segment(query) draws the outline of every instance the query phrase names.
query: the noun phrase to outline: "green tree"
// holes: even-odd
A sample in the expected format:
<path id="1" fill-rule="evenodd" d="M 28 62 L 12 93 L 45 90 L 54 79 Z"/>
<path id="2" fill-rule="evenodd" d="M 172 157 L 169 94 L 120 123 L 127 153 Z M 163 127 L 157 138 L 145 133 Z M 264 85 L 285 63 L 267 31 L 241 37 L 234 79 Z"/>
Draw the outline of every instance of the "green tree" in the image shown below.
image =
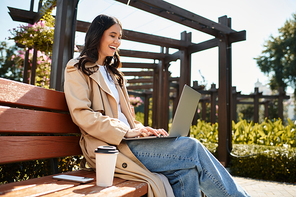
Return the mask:
<path id="1" fill-rule="evenodd" d="M 252 105 L 243 105 L 241 108 L 240 112 L 243 116 L 243 120 L 244 119 L 248 122 L 249 122 L 253 121 L 254 115 L 254 106 Z"/>
<path id="2" fill-rule="evenodd" d="M 291 86 L 294 90 L 294 94 L 296 94 L 296 33 L 296 14 L 292 14 L 292 19 L 287 20 L 284 25 L 284 26 L 278 29 L 279 35 L 276 37 L 271 36 L 269 40 L 265 43 L 264 48 L 265 48 L 260 56 L 256 58 L 257 64 L 262 72 L 271 76 L 269 85 L 272 90 L 276 90 L 280 87 L 286 88 L 287 86 Z"/>

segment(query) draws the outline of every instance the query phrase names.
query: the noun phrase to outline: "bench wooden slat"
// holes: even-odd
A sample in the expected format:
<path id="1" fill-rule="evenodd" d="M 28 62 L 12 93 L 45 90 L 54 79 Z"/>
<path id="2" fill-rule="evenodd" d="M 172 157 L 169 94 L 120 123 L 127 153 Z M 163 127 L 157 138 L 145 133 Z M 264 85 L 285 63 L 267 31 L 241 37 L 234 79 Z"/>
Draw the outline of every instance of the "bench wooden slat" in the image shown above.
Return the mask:
<path id="1" fill-rule="evenodd" d="M 52 158 L 69 156 L 74 155 L 82 155 L 81 150 L 79 144 L 79 138 L 81 137 L 75 136 L 0 136 L 0 147 L 1 155 L 0 164 L 17 162 L 31 160 Z"/>
<path id="2" fill-rule="evenodd" d="M 71 118 L 69 114 L 65 114 L 49 112 L 40 111 L 24 109 L 12 108 L 8 108 L 0 107 L 0 133 L 20 133 L 18 132 L 27 133 L 80 133 L 79 128 L 73 123 Z"/>
<path id="3" fill-rule="evenodd" d="M 114 191 L 112 191 L 112 195 L 116 196 L 133 197 L 140 197 L 146 194 L 147 194 L 148 187 L 147 183 L 138 182 L 136 181 L 127 181 L 120 184 L 116 185 L 116 187 L 113 187 Z M 107 195 L 102 195 L 102 197 L 105 196 Z M 118 189 L 119 188 L 121 189 Z M 125 195 L 122 195 L 123 194 Z"/>
<path id="4" fill-rule="evenodd" d="M 11 193 L 11 194 L 16 191 L 22 190 L 27 188 L 34 187 L 37 185 L 46 184 L 44 183 L 52 182 L 53 180 L 52 176 L 55 176 L 53 175 L 43 177 L 30 179 L 25 181 L 9 183 L 9 184 L 0 185 L 0 195 L 2 195 L 6 193 Z M 75 171 L 67 172 L 63 173 L 63 174 L 79 176 L 94 178 L 95 178 L 95 174 L 94 171 L 78 170 L 80 171 Z"/>
<path id="5" fill-rule="evenodd" d="M 7 193 L 1 196 L 7 197 L 26 196 L 39 196 L 58 191 L 73 187 L 79 185 L 79 183 L 67 181 L 63 181 L 51 180 L 53 181 L 44 184 L 36 185 L 31 187 L 25 188 L 21 190 L 17 190 L 12 192 Z"/>
<path id="6" fill-rule="evenodd" d="M 108 194 L 108 193 L 104 192 L 104 191 L 109 189 L 110 187 L 108 188 L 96 186 L 96 181 L 93 181 L 93 182 L 86 184 L 82 184 L 78 186 L 71 188 L 66 189 L 62 191 L 57 192 L 46 195 L 43 197 L 52 197 L 77 196 L 75 197 L 84 196 L 93 196 L 90 194 L 94 194 L 96 196 L 102 196 L 104 194 L 103 196 L 116 196 L 116 195 L 110 195 L 110 192 L 109 192 L 109 195 L 105 195 Z M 117 178 L 114 178 L 113 182 L 113 186 L 114 186 L 118 189 L 119 189 L 117 186 L 122 183 L 128 181 L 126 180 L 121 179 Z M 95 173 L 96 172 L 93 173 L 94 177 L 90 177 L 92 178 L 95 178 Z M 119 195 L 117 195 L 117 196 L 121 196 Z M 86 176 L 89 177 L 91 176 Z"/>
<path id="7" fill-rule="evenodd" d="M 63 92 L 54 91 L 35 86 L 0 78 L 0 105 L 4 105 L 24 107 L 28 107 L 42 109 L 55 110 L 64 111 L 68 111 L 64 94 Z"/>
<path id="8" fill-rule="evenodd" d="M 135 197 L 139 197 L 147 193 L 148 185 L 144 183 L 133 181 L 129 181 L 115 177 L 113 181 L 113 186 L 108 187 L 108 188 L 96 186 L 96 180 L 86 184 L 82 184 L 69 181 L 59 181 L 52 179 L 52 175 L 44 177 L 30 180 L 23 182 L 13 183 L 6 185 L 0 186 L 0 195 L 3 196 L 30 196 L 28 195 L 38 196 L 42 194 L 42 196 L 51 197 L 78 196 L 77 197 L 86 195 L 90 197 L 95 196 L 103 196 L 101 197 L 110 196 L 123 196 L 127 197 L 131 196 Z M 91 171 L 92 172 L 81 170 L 79 171 L 63 173 L 64 174 L 87 177 L 91 178 L 95 178 L 95 172 Z M 24 185 L 19 185 L 22 183 Z"/>

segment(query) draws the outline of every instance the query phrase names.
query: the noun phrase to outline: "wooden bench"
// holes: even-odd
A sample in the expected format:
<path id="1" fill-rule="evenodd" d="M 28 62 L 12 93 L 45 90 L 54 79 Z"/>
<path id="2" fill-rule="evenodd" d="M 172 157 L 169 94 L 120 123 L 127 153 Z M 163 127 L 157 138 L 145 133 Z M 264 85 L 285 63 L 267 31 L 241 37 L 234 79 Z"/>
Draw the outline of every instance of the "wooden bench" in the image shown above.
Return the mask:
<path id="1" fill-rule="evenodd" d="M 31 160 L 55 158 L 78 155 L 82 155 L 79 145 L 80 132 L 77 126 L 73 123 L 69 114 L 64 95 L 64 93 L 0 78 L 0 165 L 4 164 Z M 24 181 L 4 184 L 0 186 L 0 196 L 82 196 L 86 195 L 91 196 L 144 196 L 147 192 L 147 184 L 139 182 L 123 180 L 124 179 L 114 178 L 113 186 L 106 188 L 96 186 L 95 180 L 95 172 L 91 170 L 80 170 L 63 173 L 65 174 L 81 176 L 94 178 L 93 182 L 84 184 L 68 181 L 54 180 L 51 175 L 39 178 L 35 178 Z"/>

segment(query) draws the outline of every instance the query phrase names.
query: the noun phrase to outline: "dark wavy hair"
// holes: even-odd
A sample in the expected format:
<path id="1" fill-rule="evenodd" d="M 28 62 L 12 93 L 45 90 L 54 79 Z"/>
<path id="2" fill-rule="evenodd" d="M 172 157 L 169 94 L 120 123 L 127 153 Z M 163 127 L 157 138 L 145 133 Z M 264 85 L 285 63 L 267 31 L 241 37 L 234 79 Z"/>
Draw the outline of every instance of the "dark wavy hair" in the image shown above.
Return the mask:
<path id="1" fill-rule="evenodd" d="M 100 45 L 101 39 L 105 31 L 115 24 L 118 24 L 121 28 L 122 30 L 122 25 L 118 19 L 114 17 L 101 14 L 96 17 L 92 22 L 86 34 L 85 39 L 85 44 L 79 58 L 78 69 L 82 70 L 82 72 L 88 75 L 90 75 L 97 71 L 99 69 L 93 68 L 89 69 L 84 66 L 87 62 L 94 63 L 98 60 L 99 55 L 98 52 L 98 48 Z M 120 86 L 122 87 L 123 83 L 123 74 L 117 69 L 121 67 L 121 64 L 119 56 L 118 51 L 116 51 L 113 56 L 107 56 L 103 63 L 106 68 L 114 74 Z"/>

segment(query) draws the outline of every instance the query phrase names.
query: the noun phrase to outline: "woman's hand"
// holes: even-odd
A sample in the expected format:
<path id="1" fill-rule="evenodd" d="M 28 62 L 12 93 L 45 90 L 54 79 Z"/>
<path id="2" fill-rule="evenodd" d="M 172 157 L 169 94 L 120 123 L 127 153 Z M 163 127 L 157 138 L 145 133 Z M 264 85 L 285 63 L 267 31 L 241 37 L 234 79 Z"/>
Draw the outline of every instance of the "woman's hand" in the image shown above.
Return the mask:
<path id="1" fill-rule="evenodd" d="M 158 136 L 162 135 L 163 136 L 168 136 L 168 133 L 163 129 L 154 129 L 150 127 L 142 127 L 144 128 L 139 128 L 131 129 L 126 133 L 125 137 L 129 138 L 143 136 L 143 137 L 150 136 L 154 136 L 152 135 Z"/>

